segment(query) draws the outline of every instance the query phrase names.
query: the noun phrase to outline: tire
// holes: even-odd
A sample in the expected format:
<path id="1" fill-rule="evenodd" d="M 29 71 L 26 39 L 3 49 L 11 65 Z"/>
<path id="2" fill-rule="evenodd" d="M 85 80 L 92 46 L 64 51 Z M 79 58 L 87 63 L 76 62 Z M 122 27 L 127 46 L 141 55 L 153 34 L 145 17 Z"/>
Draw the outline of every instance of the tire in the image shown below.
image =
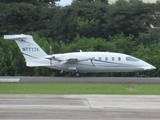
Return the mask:
<path id="1" fill-rule="evenodd" d="M 75 75 L 76 77 L 80 77 L 82 75 L 78 72 L 76 72 Z"/>

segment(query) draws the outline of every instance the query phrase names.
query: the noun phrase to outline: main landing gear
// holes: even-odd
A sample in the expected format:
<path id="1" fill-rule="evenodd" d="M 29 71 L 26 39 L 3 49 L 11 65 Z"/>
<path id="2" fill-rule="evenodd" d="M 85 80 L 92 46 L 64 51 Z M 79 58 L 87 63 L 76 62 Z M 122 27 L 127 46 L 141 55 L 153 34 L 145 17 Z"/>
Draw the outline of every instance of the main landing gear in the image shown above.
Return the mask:
<path id="1" fill-rule="evenodd" d="M 80 72 L 75 72 L 75 76 L 78 77 L 82 76 L 81 75 Z"/>

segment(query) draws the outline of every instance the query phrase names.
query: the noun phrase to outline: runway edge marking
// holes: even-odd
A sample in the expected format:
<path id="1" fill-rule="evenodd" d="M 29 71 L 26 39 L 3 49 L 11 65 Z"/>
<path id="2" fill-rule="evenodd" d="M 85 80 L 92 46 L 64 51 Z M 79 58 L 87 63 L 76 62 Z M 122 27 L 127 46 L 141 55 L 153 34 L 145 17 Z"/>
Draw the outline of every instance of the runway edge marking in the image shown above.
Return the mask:
<path id="1" fill-rule="evenodd" d="M 12 79 L 14 78 L 2 78 L 4 79 L 0 78 L 0 82 L 8 83 L 9 82 L 19 82 L 20 80 L 20 78 Z"/>

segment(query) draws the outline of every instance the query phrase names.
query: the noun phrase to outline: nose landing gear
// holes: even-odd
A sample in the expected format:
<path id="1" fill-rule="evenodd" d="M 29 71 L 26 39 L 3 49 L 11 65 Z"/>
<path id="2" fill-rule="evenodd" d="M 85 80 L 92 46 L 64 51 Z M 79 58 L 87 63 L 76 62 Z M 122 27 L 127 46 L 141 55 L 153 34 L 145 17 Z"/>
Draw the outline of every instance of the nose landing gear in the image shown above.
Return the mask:
<path id="1" fill-rule="evenodd" d="M 75 76 L 78 77 L 82 76 L 81 75 L 80 72 L 75 72 Z"/>
<path id="2" fill-rule="evenodd" d="M 140 72 L 135 72 L 135 76 L 138 77 L 140 77 Z"/>

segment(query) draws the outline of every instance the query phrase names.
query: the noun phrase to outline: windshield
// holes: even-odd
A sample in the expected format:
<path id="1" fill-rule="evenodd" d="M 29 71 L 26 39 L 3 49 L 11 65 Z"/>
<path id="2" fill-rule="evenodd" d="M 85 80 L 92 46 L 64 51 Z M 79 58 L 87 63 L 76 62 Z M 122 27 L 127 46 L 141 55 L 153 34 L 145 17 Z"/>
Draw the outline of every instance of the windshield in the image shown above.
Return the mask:
<path id="1" fill-rule="evenodd" d="M 136 58 L 131 56 L 126 57 L 126 60 L 129 61 L 138 61 L 140 60 Z"/>

